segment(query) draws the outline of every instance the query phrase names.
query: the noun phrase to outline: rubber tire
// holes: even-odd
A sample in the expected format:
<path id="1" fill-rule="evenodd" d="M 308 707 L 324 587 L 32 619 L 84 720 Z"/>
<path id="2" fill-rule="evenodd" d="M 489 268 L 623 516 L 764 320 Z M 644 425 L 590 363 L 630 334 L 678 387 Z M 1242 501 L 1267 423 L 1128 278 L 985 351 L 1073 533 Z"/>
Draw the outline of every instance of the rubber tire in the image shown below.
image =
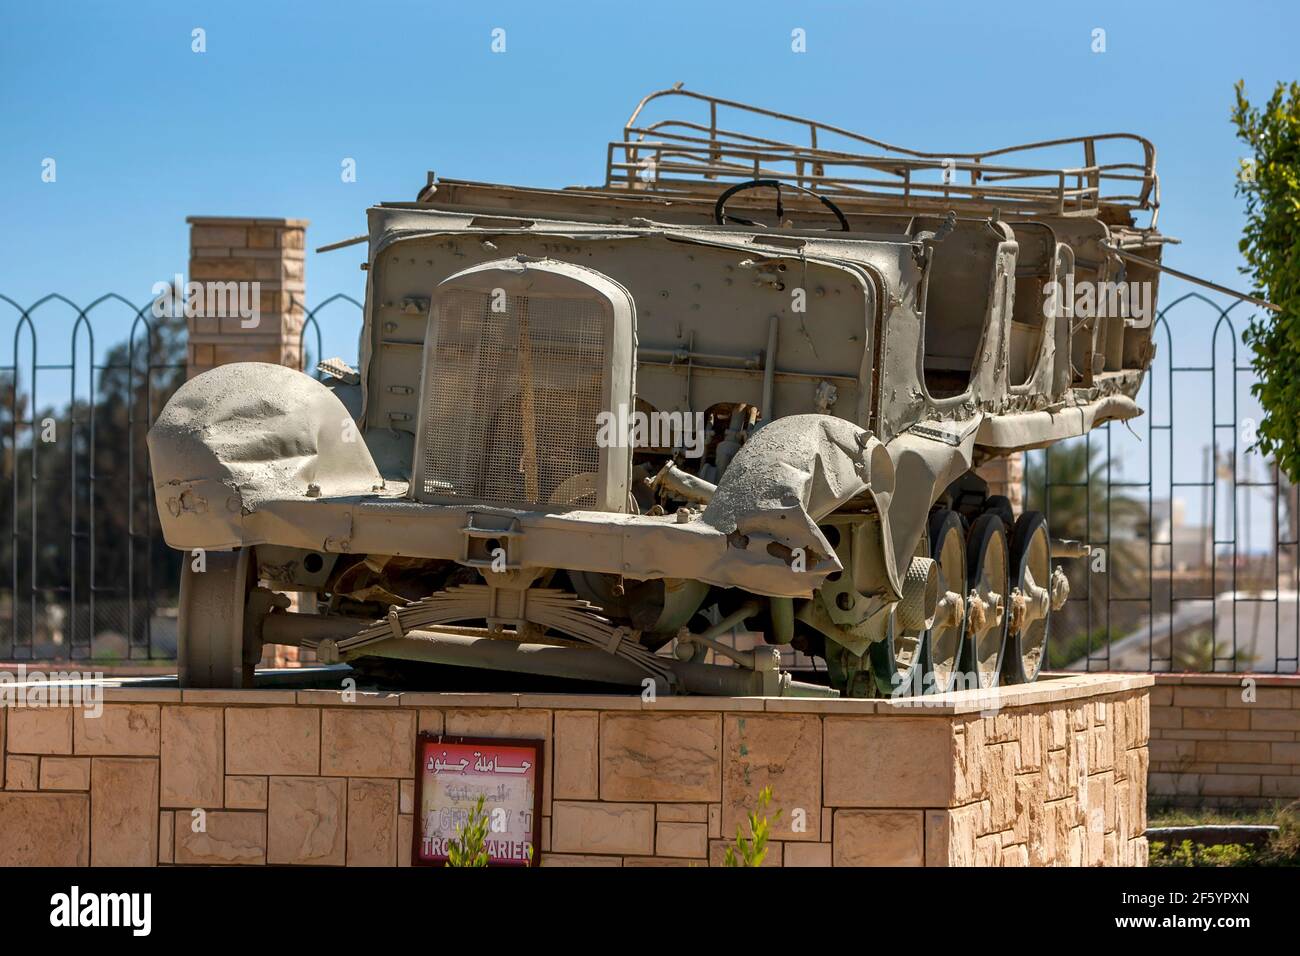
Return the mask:
<path id="1" fill-rule="evenodd" d="M 981 514 L 996 514 L 1003 523 L 1004 528 L 1008 531 L 1013 527 L 1015 520 L 1014 511 L 1010 499 L 1003 495 L 991 495 L 985 500 Z"/>
<path id="2" fill-rule="evenodd" d="M 193 557 L 187 553 L 183 560 L 178 617 L 178 675 L 181 688 L 252 688 L 255 664 L 248 662 L 246 614 L 249 594 L 253 588 L 255 567 L 250 548 L 225 552 L 210 551 L 205 554 L 205 571 L 193 571 Z"/>
<path id="3" fill-rule="evenodd" d="M 972 524 L 967 539 L 967 593 L 983 577 L 982 566 L 987 549 L 991 547 L 995 539 L 1000 539 L 1008 574 L 1002 582 L 1001 593 L 1005 601 L 1009 592 L 1010 555 L 1008 547 L 1005 528 L 998 514 L 986 513 L 977 518 Z M 969 689 L 987 688 L 984 682 L 978 679 L 979 671 L 977 656 L 980 649 L 969 633 L 969 618 L 963 640 L 963 660 L 962 671 Z M 990 674 L 988 687 L 997 686 L 1000 680 L 1002 660 L 1005 650 L 1009 616 L 1004 612 L 1001 624 L 991 639 L 997 645 L 996 656 Z M 971 675 L 976 675 L 972 684 Z"/>
<path id="4" fill-rule="evenodd" d="M 1010 565 L 1017 587 L 1022 583 L 1029 556 L 1030 547 L 1035 534 L 1041 534 L 1047 538 L 1048 558 L 1046 579 L 1038 583 L 1043 587 L 1049 587 L 1051 570 L 1050 549 L 1050 536 L 1045 516 L 1038 512 L 1025 512 L 1015 523 L 1010 538 Z M 1024 669 L 1021 634 L 1009 631 L 1002 673 L 1004 682 L 1014 684 L 1033 682 L 1037 677 L 1047 656 L 1051 621 L 1050 602 L 1047 615 L 1043 622 L 1044 626 L 1042 649 L 1037 666 L 1031 675 Z"/>

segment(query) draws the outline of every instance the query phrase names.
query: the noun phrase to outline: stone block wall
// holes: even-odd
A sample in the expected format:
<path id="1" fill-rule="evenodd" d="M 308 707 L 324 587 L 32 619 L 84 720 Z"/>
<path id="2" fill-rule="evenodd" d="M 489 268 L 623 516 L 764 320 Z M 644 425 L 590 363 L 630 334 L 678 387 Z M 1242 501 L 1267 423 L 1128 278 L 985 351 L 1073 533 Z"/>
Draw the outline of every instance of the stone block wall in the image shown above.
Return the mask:
<path id="1" fill-rule="evenodd" d="M 335 691 L 108 689 L 101 717 L 88 717 L 73 708 L 1 708 L 0 866 L 44 864 L 91 865 L 407 865 L 412 847 L 416 734 L 421 731 L 545 740 L 541 858 L 542 866 L 717 866 L 762 787 L 771 785 L 777 811 L 768 866 L 1144 865 L 1148 676 L 1080 675 L 997 691 L 991 706 L 964 692 L 929 701 L 661 698 L 548 695 L 361 694 L 349 704 Z"/>
<path id="2" fill-rule="evenodd" d="M 1154 805 L 1258 808 L 1300 800 L 1300 675 L 1161 674 L 1151 692 L 1150 799 Z"/>

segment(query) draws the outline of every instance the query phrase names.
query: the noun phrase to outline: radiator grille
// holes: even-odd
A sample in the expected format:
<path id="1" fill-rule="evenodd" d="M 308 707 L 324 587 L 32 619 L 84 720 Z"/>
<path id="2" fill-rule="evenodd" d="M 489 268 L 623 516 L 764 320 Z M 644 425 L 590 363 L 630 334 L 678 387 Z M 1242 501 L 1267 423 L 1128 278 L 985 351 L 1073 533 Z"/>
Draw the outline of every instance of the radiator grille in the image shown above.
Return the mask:
<path id="1" fill-rule="evenodd" d="M 449 290 L 441 296 L 435 347 L 425 371 L 426 409 L 420 486 L 424 497 L 444 497 L 505 504 L 549 504 L 586 507 L 595 505 L 599 454 L 596 439 L 606 361 L 606 313 L 600 300 L 574 297 L 509 296 L 503 301 L 474 290 Z"/>

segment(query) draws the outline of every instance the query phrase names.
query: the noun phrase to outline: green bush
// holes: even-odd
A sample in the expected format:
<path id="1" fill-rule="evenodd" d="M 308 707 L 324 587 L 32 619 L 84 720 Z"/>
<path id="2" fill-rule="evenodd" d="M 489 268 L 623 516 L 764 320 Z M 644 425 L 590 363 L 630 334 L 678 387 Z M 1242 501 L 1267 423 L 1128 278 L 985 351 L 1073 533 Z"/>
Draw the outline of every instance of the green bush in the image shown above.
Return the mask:
<path id="1" fill-rule="evenodd" d="M 725 867 L 758 867 L 762 865 L 768 851 L 767 847 L 771 825 L 765 812 L 773 797 L 772 787 L 768 786 L 759 792 L 757 809 L 746 814 L 750 827 L 750 835 L 747 839 L 738 824 L 736 845 L 725 849 L 724 863 Z M 772 820 L 780 820 L 782 811 L 778 810 Z"/>
<path id="2" fill-rule="evenodd" d="M 1261 824 L 1278 826 L 1278 831 L 1265 846 L 1258 847 L 1234 845 L 1200 847 L 1187 840 L 1172 846 L 1160 841 L 1151 841 L 1149 848 L 1149 861 L 1151 866 L 1300 866 L 1300 802 L 1266 809 L 1213 810 L 1161 809 L 1152 807 L 1149 826 L 1175 826 Z"/>
<path id="3" fill-rule="evenodd" d="M 1259 865 L 1276 866 L 1300 866 L 1300 809 L 1294 804 L 1287 808 L 1278 811 L 1273 822 L 1279 827 L 1279 831 L 1260 855 Z"/>
<path id="4" fill-rule="evenodd" d="M 457 828 L 455 836 L 449 841 L 447 867 L 487 867 L 489 859 L 484 844 L 488 826 L 488 816 L 484 811 L 484 796 L 480 794 L 464 825 Z"/>
<path id="5" fill-rule="evenodd" d="M 1247 221 L 1239 247 L 1248 265 L 1242 271 L 1251 276 L 1255 294 L 1281 307 L 1281 312 L 1256 316 L 1242 338 L 1253 350 L 1252 366 L 1260 380 L 1251 387 L 1264 409 L 1264 421 L 1258 426 L 1256 446 L 1263 454 L 1275 456 L 1280 468 L 1294 481 L 1300 480 L 1300 82 L 1279 83 L 1264 108 L 1253 107 L 1245 96 L 1244 82 L 1238 82 L 1232 117 L 1238 136 L 1254 154 L 1242 164 L 1236 184 L 1237 194 L 1245 199 Z"/>
<path id="6" fill-rule="evenodd" d="M 1253 848 L 1232 844 L 1201 846 L 1189 840 L 1183 840 L 1180 844 L 1172 845 L 1159 841 L 1153 841 L 1149 847 L 1149 865 L 1155 867 L 1229 867 L 1257 865 L 1256 852 Z"/>

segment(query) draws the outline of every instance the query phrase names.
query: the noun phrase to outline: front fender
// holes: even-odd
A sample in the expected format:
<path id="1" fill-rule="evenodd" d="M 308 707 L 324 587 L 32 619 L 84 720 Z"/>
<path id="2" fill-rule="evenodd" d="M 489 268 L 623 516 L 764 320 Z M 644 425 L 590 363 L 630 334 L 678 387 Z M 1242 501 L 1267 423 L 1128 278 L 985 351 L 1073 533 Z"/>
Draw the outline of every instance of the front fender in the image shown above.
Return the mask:
<path id="1" fill-rule="evenodd" d="M 799 551 L 807 558 L 807 570 L 817 574 L 816 588 L 827 574 L 844 570 L 834 551 L 817 524 L 835 511 L 857 504 L 880 514 L 882 541 L 890 541 L 889 507 L 895 483 L 894 465 L 883 444 L 871 433 L 846 420 L 827 415 L 807 414 L 779 418 L 763 426 L 749 439 L 729 465 L 700 520 L 729 536 L 728 561 L 748 560 L 756 564 L 771 564 L 772 554 Z M 884 546 L 881 556 L 891 592 L 901 593 L 901 576 L 893 549 Z"/>
<path id="2" fill-rule="evenodd" d="M 215 540 L 233 547 L 255 543 L 244 540 L 243 519 L 266 500 L 370 494 L 384 483 L 358 428 L 345 407 L 324 385 L 299 371 L 268 363 L 235 363 L 214 368 L 188 381 L 171 397 L 148 434 L 148 446 L 160 519 L 166 540 L 173 547 L 213 546 Z"/>

